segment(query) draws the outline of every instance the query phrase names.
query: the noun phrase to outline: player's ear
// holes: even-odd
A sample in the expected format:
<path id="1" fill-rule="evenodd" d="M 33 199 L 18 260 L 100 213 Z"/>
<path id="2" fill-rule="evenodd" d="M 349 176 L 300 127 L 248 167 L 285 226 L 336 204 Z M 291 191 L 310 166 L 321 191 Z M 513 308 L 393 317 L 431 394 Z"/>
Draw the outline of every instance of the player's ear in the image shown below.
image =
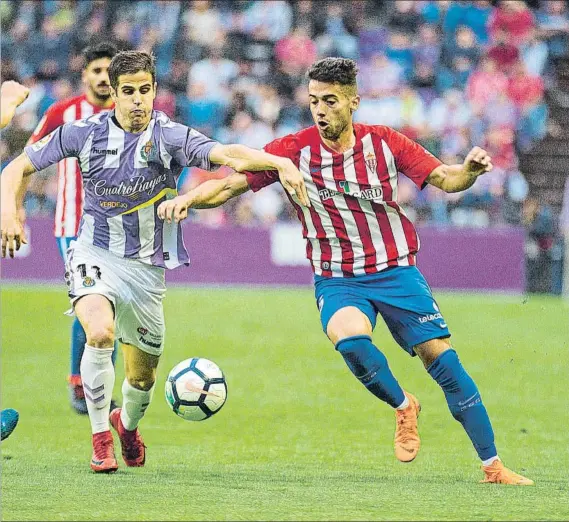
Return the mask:
<path id="1" fill-rule="evenodd" d="M 355 96 L 351 98 L 350 103 L 350 108 L 351 112 L 355 112 L 358 109 L 360 102 L 361 99 L 359 95 L 355 95 Z"/>

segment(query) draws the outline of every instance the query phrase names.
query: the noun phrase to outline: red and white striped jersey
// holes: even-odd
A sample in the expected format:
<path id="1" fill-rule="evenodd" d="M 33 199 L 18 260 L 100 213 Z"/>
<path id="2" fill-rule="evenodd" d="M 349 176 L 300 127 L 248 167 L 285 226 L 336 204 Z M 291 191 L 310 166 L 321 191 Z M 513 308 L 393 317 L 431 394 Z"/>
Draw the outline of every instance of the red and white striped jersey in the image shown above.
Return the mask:
<path id="1" fill-rule="evenodd" d="M 57 167 L 58 177 L 58 185 L 54 229 L 55 237 L 73 237 L 77 236 L 83 210 L 84 199 L 82 177 L 77 158 L 67 158 L 58 163 Z M 103 109 L 90 103 L 85 94 L 57 102 L 48 109 L 40 121 L 28 141 L 28 145 L 35 143 L 63 124 L 85 118 L 108 109 Z"/>
<path id="2" fill-rule="evenodd" d="M 353 148 L 343 153 L 335 153 L 323 143 L 315 126 L 273 141 L 264 147 L 265 151 L 276 155 L 290 158 L 303 174 L 311 204 L 310 208 L 301 207 L 296 198 L 290 198 L 302 224 L 307 254 L 315 274 L 330 277 L 350 277 L 376 273 L 389 267 L 414 265 L 419 246 L 419 240 L 414 226 L 397 202 L 398 172 L 405 174 L 420 188 L 424 188 L 426 179 L 432 171 L 442 163 L 424 148 L 398 132 L 386 126 L 354 124 L 356 142 Z M 254 191 L 278 181 L 278 173 L 274 171 L 246 172 L 249 187 Z"/>

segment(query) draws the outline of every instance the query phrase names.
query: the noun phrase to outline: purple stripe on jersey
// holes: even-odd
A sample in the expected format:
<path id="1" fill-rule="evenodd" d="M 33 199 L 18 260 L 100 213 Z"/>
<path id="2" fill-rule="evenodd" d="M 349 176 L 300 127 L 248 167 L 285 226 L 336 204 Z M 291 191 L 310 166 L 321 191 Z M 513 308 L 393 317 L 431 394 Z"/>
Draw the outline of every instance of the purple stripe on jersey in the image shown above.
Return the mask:
<path id="1" fill-rule="evenodd" d="M 125 257 L 134 258 L 138 258 L 141 246 L 139 230 L 139 221 L 138 212 L 132 212 L 132 213 L 123 215 L 122 220 L 123 228 L 125 232 L 126 241 L 125 248 Z"/>
<path id="2" fill-rule="evenodd" d="M 93 245 L 107 250 L 109 249 L 110 234 L 108 222 L 104 216 L 100 216 L 96 215 L 94 221 L 94 234 Z"/>
<path id="3" fill-rule="evenodd" d="M 179 223 L 177 229 L 178 227 L 177 246 L 177 254 L 178 260 L 180 264 L 189 264 L 189 256 L 183 240 L 182 227 L 181 223 Z"/>
<path id="4" fill-rule="evenodd" d="M 163 226 L 164 222 L 158 217 L 157 211 L 159 204 L 166 200 L 165 196 L 154 203 L 155 234 L 154 239 L 154 253 L 152 256 L 151 261 L 153 265 L 164 267 L 164 256 L 162 236 L 163 234 Z"/>

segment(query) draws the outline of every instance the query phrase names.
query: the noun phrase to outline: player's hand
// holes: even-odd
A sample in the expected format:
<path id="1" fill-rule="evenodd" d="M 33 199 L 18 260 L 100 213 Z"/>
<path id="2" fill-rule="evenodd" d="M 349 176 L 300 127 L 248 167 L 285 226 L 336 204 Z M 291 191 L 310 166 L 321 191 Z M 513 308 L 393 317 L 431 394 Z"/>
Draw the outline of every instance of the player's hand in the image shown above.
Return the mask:
<path id="1" fill-rule="evenodd" d="M 21 241 L 24 245 L 28 243 L 25 230 L 25 226 L 27 215 L 24 207 L 22 206 L 18 208 L 17 212 L 17 216 L 19 221 L 22 228 L 22 234 Z"/>
<path id="2" fill-rule="evenodd" d="M 2 213 L 0 219 L 2 253 L 2 257 L 5 258 L 8 251 L 10 257 L 13 258 L 16 251 L 20 249 L 20 245 L 27 242 L 22 225 L 15 212 L 8 212 L 6 213 Z"/>
<path id="3" fill-rule="evenodd" d="M 5 102 L 9 101 L 13 102 L 18 107 L 28 96 L 30 92 L 30 89 L 14 81 L 9 80 L 2 83 L 0 91 L 0 96 Z"/>
<path id="4" fill-rule="evenodd" d="M 463 164 L 463 169 L 472 176 L 479 176 L 493 169 L 491 158 L 485 150 L 479 147 L 473 147 L 466 157 Z"/>
<path id="5" fill-rule="evenodd" d="M 287 158 L 278 170 L 280 182 L 286 191 L 292 196 L 296 196 L 302 205 L 306 207 L 311 207 L 306 187 L 303 177 L 301 173 L 290 159 Z"/>
<path id="6" fill-rule="evenodd" d="M 187 218 L 190 205 L 190 200 L 183 194 L 172 199 L 162 202 L 157 209 L 157 214 L 159 218 L 170 223 L 174 222 L 177 223 Z"/>

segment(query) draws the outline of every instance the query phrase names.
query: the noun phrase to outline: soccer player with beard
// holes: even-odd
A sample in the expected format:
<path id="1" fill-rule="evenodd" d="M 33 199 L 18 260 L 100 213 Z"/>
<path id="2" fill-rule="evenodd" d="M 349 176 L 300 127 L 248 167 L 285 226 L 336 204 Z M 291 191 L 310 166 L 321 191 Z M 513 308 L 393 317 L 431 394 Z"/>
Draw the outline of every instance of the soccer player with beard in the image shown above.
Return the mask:
<path id="1" fill-rule="evenodd" d="M 50 107 L 40 121 L 29 140 L 28 145 L 38 142 L 61 125 L 112 109 L 114 105 L 110 95 L 110 87 L 108 75 L 108 68 L 112 58 L 117 52 L 117 48 L 112 43 L 102 42 L 83 49 L 84 65 L 82 79 L 85 89 L 84 94 L 68 99 L 59 101 Z M 57 164 L 58 182 L 54 231 L 59 251 L 63 259 L 71 241 L 76 239 L 83 210 L 83 185 L 80 167 L 76 158 L 67 158 Z M 88 414 L 80 372 L 80 365 L 86 341 L 85 333 L 79 321 L 75 318 L 72 325 L 71 334 L 70 374 L 68 378 L 69 393 L 71 405 L 77 413 Z M 28 176 L 23 184 L 20 193 L 21 201 L 27 188 Z M 116 349 L 113 355 L 113 363 L 116 358 Z"/>
<path id="2" fill-rule="evenodd" d="M 445 165 L 421 146 L 389 127 L 353 123 L 352 117 L 359 104 L 356 79 L 357 67 L 354 61 L 341 58 L 326 58 L 315 63 L 308 72 L 308 93 L 311 112 L 316 125 L 276 140 L 265 146 L 267 152 L 291 159 L 303 174 L 311 205 L 303 208 L 294 198 L 289 198 L 297 211 L 307 245 L 307 255 L 315 274 L 315 292 L 323 329 L 354 375 L 370 392 L 393 408 L 396 416 L 395 455 L 401 462 L 411 462 L 417 455 L 421 444 L 418 431 L 419 401 L 402 388 L 390 370 L 386 357 L 372 342 L 371 336 L 379 312 L 398 344 L 412 356 L 418 355 L 430 375 L 441 387 L 453 417 L 461 423 L 482 462 L 485 482 L 531 486 L 532 481 L 506 468 L 498 457 L 491 423 L 476 384 L 463 367 L 450 340 L 450 332 L 426 281 L 415 265 L 419 242 L 414 226 L 397 202 L 398 171 L 407 176 L 420 188 L 430 184 L 446 192 L 463 191 L 472 186 L 478 177 L 492 169 L 491 157 L 479 147 L 473 147 L 462 164 Z M 168 222 L 184 220 L 189 208 L 212 208 L 250 189 L 256 191 L 277 181 L 276 171 L 267 171 L 261 176 L 257 173 L 237 173 L 224 179 L 207 181 L 185 194 L 161 204 L 157 214 Z"/>
<path id="3" fill-rule="evenodd" d="M 139 467 L 145 464 L 146 450 L 137 427 L 153 397 L 157 367 L 163 348 L 165 330 L 162 300 L 165 293 L 165 270 L 189 264 L 189 256 L 184 243 L 180 224 L 167 223 L 158 218 L 157 209 L 161 203 L 177 195 L 176 181 L 184 168 L 195 166 L 205 170 L 214 170 L 225 164 L 238 172 L 276 170 L 284 187 L 306 205 L 308 198 L 302 176 L 291 160 L 239 145 L 223 145 L 184 125 L 171 121 L 167 115 L 153 109 L 157 86 L 154 56 L 144 52 L 124 51 L 116 54 L 109 66 L 109 77 L 115 109 L 62 125 L 42 140 L 29 146 L 5 168 L 0 180 L 2 257 L 13 257 L 22 240 L 23 228 L 17 212 L 17 197 L 24 177 L 70 157 L 78 158 L 84 183 L 85 206 L 77 239 L 71 243 L 66 255 L 66 278 L 73 308 L 86 333 L 87 341 L 80 368 L 91 426 L 93 452 L 90 465 L 93 472 L 110 473 L 118 469 L 110 425 L 118 432 L 124 461 L 128 467 Z M 125 379 L 122 385 L 123 405 L 109 412 L 116 371 L 111 361 L 115 339 L 121 341 L 125 365 Z"/>

